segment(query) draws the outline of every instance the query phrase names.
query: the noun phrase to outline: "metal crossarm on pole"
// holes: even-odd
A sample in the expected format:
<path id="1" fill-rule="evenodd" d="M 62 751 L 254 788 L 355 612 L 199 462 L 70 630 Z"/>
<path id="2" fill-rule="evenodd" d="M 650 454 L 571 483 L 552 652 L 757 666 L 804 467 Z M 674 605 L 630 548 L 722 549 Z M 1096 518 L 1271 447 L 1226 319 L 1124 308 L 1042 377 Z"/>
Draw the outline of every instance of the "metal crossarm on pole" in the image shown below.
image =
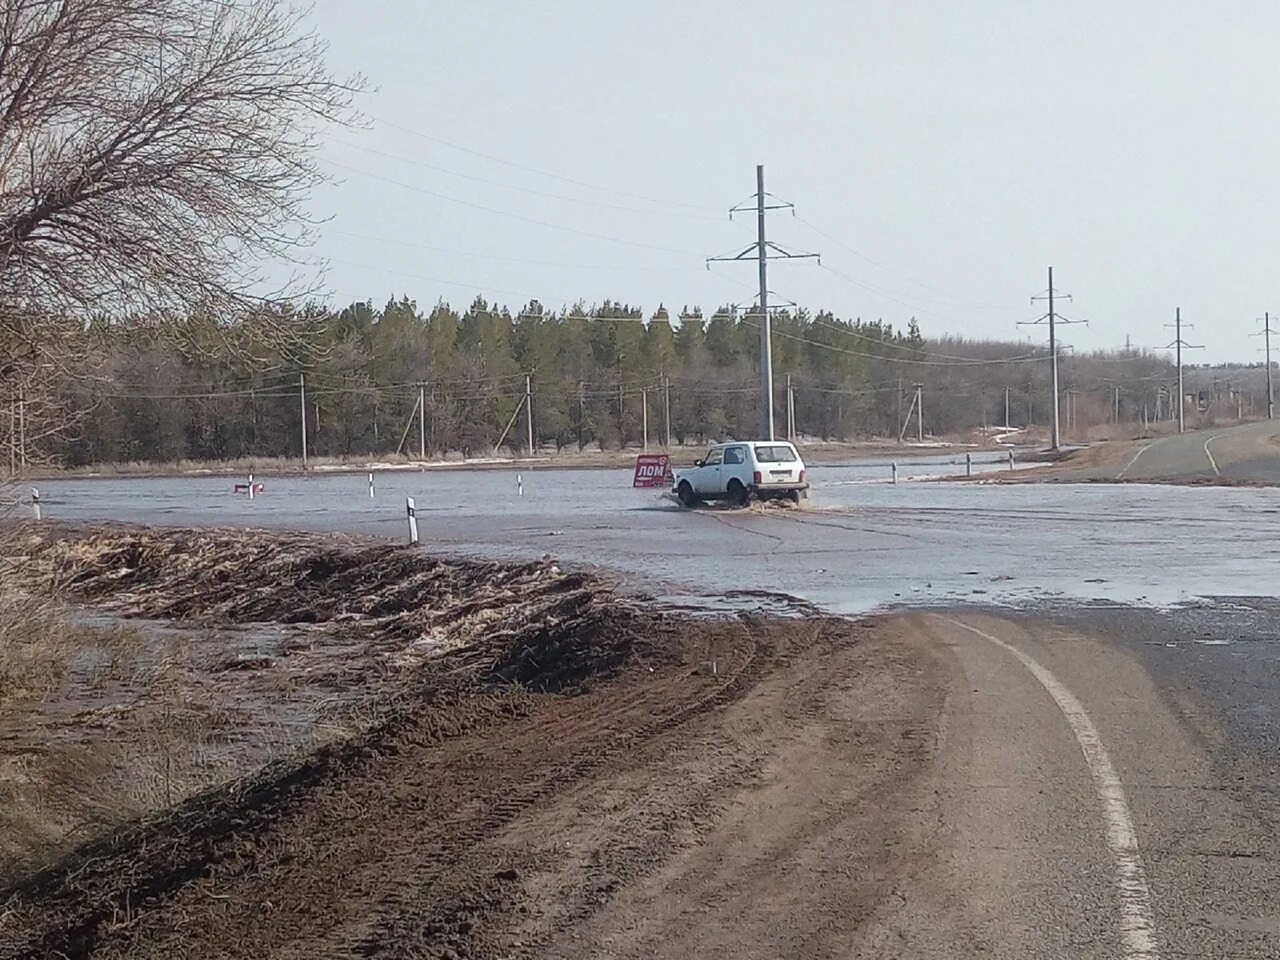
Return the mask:
<path id="1" fill-rule="evenodd" d="M 751 199 L 730 209 L 729 214 L 731 220 L 734 214 L 754 210 L 757 218 L 757 241 L 735 254 L 707 258 L 707 268 L 713 262 L 736 262 L 756 258 L 758 265 L 759 291 L 758 307 L 761 316 L 760 333 L 762 425 L 762 439 L 775 439 L 773 399 L 771 320 L 769 309 L 767 278 L 767 261 L 774 259 L 816 259 L 820 264 L 820 255 L 816 253 L 793 253 L 766 238 L 766 213 L 771 210 L 789 209 L 794 213 L 794 205 L 765 193 L 763 165 L 756 165 L 757 191 Z"/>

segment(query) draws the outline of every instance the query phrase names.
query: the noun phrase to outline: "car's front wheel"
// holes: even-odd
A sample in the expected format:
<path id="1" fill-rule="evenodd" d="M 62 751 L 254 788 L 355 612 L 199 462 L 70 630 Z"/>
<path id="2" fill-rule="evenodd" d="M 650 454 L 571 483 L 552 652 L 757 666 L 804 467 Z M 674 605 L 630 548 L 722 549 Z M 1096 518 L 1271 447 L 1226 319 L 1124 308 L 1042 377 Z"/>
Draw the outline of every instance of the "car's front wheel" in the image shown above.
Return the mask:
<path id="1" fill-rule="evenodd" d="M 692 508 L 698 505 L 698 499 L 688 481 L 681 481 L 677 488 L 677 496 L 681 504 L 688 508 Z"/>

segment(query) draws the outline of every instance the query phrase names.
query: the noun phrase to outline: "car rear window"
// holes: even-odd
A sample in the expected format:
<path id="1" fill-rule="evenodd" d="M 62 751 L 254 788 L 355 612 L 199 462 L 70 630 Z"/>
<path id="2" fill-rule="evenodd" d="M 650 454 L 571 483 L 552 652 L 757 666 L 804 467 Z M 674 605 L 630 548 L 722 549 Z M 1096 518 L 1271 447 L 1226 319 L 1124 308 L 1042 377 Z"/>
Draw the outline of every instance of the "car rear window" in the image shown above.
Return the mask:
<path id="1" fill-rule="evenodd" d="M 757 461 L 764 463 L 788 463 L 797 461 L 797 456 L 793 449 L 788 446 L 780 445 L 757 445 L 755 449 Z"/>

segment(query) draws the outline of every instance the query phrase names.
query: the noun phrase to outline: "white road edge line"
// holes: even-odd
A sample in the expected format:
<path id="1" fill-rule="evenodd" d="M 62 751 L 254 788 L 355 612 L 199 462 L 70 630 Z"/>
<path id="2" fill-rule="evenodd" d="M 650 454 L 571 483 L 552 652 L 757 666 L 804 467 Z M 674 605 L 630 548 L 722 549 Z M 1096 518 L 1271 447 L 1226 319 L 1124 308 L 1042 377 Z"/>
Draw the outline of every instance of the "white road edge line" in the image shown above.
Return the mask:
<path id="1" fill-rule="evenodd" d="M 1135 830 L 1122 783 L 1101 740 L 1099 733 L 1081 702 L 1048 669 L 1013 645 L 977 628 L 948 617 L 947 622 L 989 641 L 1015 656 L 1029 670 L 1052 697 L 1074 733 L 1092 777 L 1102 809 L 1108 844 L 1115 862 L 1116 882 L 1120 900 L 1120 926 L 1125 960 L 1158 960 L 1150 889 Z"/>
<path id="2" fill-rule="evenodd" d="M 1116 477 L 1117 480 L 1123 479 L 1128 471 L 1147 450 L 1154 446 L 1154 442 L 1146 445 L 1139 449 L 1135 454 L 1128 462 Z"/>
<path id="3" fill-rule="evenodd" d="M 1213 441 L 1219 438 L 1220 434 L 1207 438 L 1204 444 L 1204 451 L 1216 476 L 1220 476 L 1220 471 L 1215 459 L 1212 454 L 1209 448 L 1209 444 Z"/>

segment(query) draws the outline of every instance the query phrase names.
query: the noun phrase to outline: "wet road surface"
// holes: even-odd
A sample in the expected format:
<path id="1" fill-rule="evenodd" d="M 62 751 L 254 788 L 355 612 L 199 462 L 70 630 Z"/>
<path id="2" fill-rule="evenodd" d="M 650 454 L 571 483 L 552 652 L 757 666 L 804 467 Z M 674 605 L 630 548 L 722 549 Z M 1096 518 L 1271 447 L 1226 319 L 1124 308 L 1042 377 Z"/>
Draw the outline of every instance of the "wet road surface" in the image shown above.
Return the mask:
<path id="1" fill-rule="evenodd" d="M 537 558 L 544 554 L 617 572 L 640 588 L 662 592 L 716 593 L 732 589 L 790 593 L 838 612 L 855 613 L 890 604 L 975 602 L 1019 604 L 1051 598 L 1168 604 L 1200 596 L 1265 594 L 1280 573 L 1280 490 L 1129 486 L 888 482 L 889 466 L 884 461 L 811 470 L 814 489 L 810 509 L 769 508 L 684 510 L 659 492 L 631 489 L 629 471 L 542 470 L 523 474 L 520 489 L 510 471 L 379 474 L 373 499 L 363 475 L 268 479 L 266 492 L 253 501 L 232 494 L 230 478 L 59 481 L 41 484 L 44 516 L 68 520 L 113 520 L 174 525 L 256 526 L 354 531 L 397 539 L 406 535 L 405 497 L 414 496 L 425 549 L 506 559 Z M 901 466 L 901 476 L 964 470 L 949 459 Z"/>

